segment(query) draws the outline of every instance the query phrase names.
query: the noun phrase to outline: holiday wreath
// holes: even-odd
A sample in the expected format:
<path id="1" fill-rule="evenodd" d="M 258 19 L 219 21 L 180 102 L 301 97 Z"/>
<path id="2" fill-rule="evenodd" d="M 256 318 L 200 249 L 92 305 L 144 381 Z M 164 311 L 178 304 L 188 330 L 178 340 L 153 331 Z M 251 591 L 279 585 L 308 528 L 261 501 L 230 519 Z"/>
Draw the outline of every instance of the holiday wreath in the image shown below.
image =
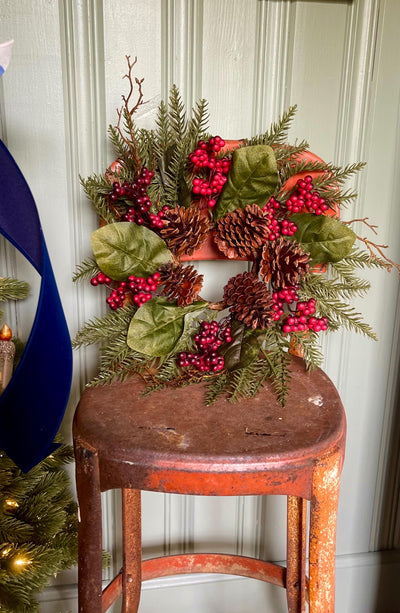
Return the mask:
<path id="1" fill-rule="evenodd" d="M 127 57 L 129 90 L 118 113 L 118 123 L 108 129 L 117 159 L 102 176 L 94 175 L 81 182 L 100 219 L 100 227 L 90 236 L 94 256 L 79 264 L 73 280 L 90 279 L 93 286 L 107 286 L 109 313 L 85 324 L 74 339 L 74 347 L 100 342 L 100 371 L 89 385 L 97 385 L 136 374 L 146 380 L 148 390 L 208 381 L 205 403 L 210 405 L 221 393 L 233 401 L 245 396 L 253 396 L 268 379 L 284 405 L 290 378 L 289 363 L 293 348 L 303 356 L 307 369 L 321 364 L 322 356 L 319 344 L 319 333 L 344 327 L 375 338 L 373 330 L 346 301 L 363 294 L 371 287 L 368 281 L 357 276 L 355 270 L 370 267 L 390 269 L 395 264 L 384 255 L 385 246 L 357 236 L 350 226 L 357 221 L 376 231 L 366 218 L 346 222 L 340 219 L 340 208 L 352 202 L 357 194 L 343 188 L 345 181 L 362 168 L 361 162 L 341 167 L 326 163 L 309 152 L 305 140 L 290 146 L 285 138 L 296 108 L 292 107 L 264 134 L 232 143 L 207 133 L 207 102 L 200 99 L 187 119 L 178 89 L 173 85 L 168 103 L 161 102 L 154 131 L 138 128 L 132 116 L 143 102 L 142 79 L 133 76 L 134 61 Z M 188 261 L 217 258 L 248 260 L 249 270 L 231 277 L 221 291 L 221 301 L 214 303 L 201 299 L 203 277 Z"/>

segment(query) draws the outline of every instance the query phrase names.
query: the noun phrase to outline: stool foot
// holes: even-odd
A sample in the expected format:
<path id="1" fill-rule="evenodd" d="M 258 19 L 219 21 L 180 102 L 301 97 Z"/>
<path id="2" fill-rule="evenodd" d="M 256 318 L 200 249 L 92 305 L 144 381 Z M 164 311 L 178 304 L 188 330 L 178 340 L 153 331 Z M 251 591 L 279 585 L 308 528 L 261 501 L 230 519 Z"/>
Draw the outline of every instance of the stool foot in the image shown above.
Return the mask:
<path id="1" fill-rule="evenodd" d="M 293 496 L 287 496 L 287 573 L 286 584 L 288 609 L 289 613 L 305 613 L 306 609 L 306 549 L 307 527 L 307 500 Z"/>
<path id="2" fill-rule="evenodd" d="M 101 515 L 101 500 L 98 456 L 95 450 L 80 440 L 75 440 L 76 468 L 76 480 L 79 509 L 78 542 L 78 607 L 79 613 L 102 613 L 102 538 Z"/>
<path id="3" fill-rule="evenodd" d="M 141 495 L 140 490 L 129 489 L 122 489 L 122 515 L 123 537 L 123 556 L 122 585 L 123 601 L 121 613 L 136 613 L 139 605 L 141 589 Z"/>
<path id="4" fill-rule="evenodd" d="M 335 557 L 336 523 L 340 478 L 340 455 L 336 452 L 324 458 L 314 467 L 311 498 L 310 513 L 309 567 L 310 578 L 309 589 L 309 595 L 310 613 L 335 613 Z"/>

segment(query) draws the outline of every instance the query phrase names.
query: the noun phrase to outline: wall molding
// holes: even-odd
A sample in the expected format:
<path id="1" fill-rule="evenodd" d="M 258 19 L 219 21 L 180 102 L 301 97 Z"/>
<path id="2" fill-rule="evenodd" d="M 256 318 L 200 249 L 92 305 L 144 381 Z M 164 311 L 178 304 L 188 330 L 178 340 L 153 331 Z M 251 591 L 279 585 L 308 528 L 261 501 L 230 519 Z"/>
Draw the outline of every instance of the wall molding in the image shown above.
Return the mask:
<path id="1" fill-rule="evenodd" d="M 289 88 L 291 81 L 292 54 L 294 39 L 294 32 L 295 6 L 290 2 L 271 3 L 267 2 L 257 2 L 256 9 L 256 19 L 257 27 L 255 41 L 255 73 L 253 89 L 252 134 L 260 133 L 280 115 L 288 105 L 290 94 Z"/>
<path id="2" fill-rule="evenodd" d="M 179 87 L 185 107 L 189 110 L 197 99 L 201 98 L 202 86 L 202 49 L 203 27 L 203 0 L 164 0 L 161 5 L 162 16 L 162 98 L 166 101 L 171 85 L 175 84 Z"/>
<path id="3" fill-rule="evenodd" d="M 336 557 L 337 595 L 337 607 L 342 607 L 349 603 L 356 603 L 361 601 L 368 585 L 372 583 L 379 585 L 382 577 L 391 578 L 397 576 L 400 569 L 400 552 L 392 551 L 385 552 L 374 552 L 345 555 Z M 234 576 L 210 574 L 199 574 L 195 575 L 180 575 L 155 579 L 143 583 L 142 590 L 144 594 L 148 591 L 160 592 L 159 598 L 164 602 L 169 598 L 168 591 L 172 588 L 186 589 L 209 584 L 219 585 L 228 584 L 232 586 L 229 591 L 239 582 L 243 583 L 244 589 L 249 585 L 249 580 Z M 52 611 L 51 607 L 54 602 L 58 611 L 65 601 L 69 608 L 75 604 L 77 608 L 77 585 L 65 585 L 58 587 L 49 587 L 37 597 L 45 613 Z M 362 609 L 364 613 L 376 613 L 386 611 L 384 603 L 381 609 L 376 602 L 371 601 Z M 265 592 L 266 586 L 261 582 L 251 582 L 258 584 L 262 601 L 267 603 Z M 358 579 L 348 582 L 347 578 L 350 574 Z M 193 601 L 193 612 L 197 613 L 196 601 Z M 286 564 L 282 560 L 279 564 Z"/>
<path id="4" fill-rule="evenodd" d="M 83 3 L 78 0 L 60 2 L 59 10 L 64 99 L 66 146 L 66 162 L 68 182 L 68 198 L 74 243 L 71 247 L 74 255 L 73 260 L 78 263 L 87 256 L 89 229 L 95 229 L 96 217 L 87 205 L 86 198 L 79 184 L 79 175 L 86 176 L 96 171 L 102 172 L 106 164 L 106 144 L 104 136 L 106 128 L 104 57 L 103 1 L 89 0 Z M 111 554 L 112 560 L 110 567 L 103 573 L 108 581 L 114 573 L 116 562 L 116 533 L 117 529 L 116 510 L 119 506 L 114 492 L 108 492 L 103 495 L 103 547 Z M 71 404 L 76 405 L 83 387 L 95 372 L 97 361 L 97 351 L 84 348 L 73 355 L 78 363 L 79 381 L 72 389 Z M 88 317 L 101 310 L 100 297 L 94 297 L 83 284 L 76 287 L 77 328 L 81 327 Z"/>

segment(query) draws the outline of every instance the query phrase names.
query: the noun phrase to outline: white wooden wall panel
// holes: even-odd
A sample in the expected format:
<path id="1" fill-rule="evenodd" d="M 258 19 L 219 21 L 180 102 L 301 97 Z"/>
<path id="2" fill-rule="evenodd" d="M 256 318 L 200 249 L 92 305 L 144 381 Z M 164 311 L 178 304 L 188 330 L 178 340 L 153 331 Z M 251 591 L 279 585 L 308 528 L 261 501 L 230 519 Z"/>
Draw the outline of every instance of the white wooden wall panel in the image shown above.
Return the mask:
<path id="1" fill-rule="evenodd" d="M 35 196 L 72 336 L 86 318 L 103 312 L 105 304 L 93 288 L 72 285 L 71 276 L 76 264 L 89 254 L 89 234 L 97 225 L 79 186 L 78 176 L 102 171 L 113 156 L 106 141 L 106 126 L 114 121 L 125 83 L 125 54 L 138 57 L 137 74 L 144 77 L 145 105 L 139 109 L 138 122 L 145 127 L 153 126 L 157 105 L 174 81 L 179 87 L 187 107 L 200 97 L 208 98 L 211 117 L 211 131 L 231 139 L 261 132 L 291 103 L 299 106 L 290 136 L 309 139 L 312 151 L 339 164 L 365 158 L 369 166 L 352 185 L 361 193 L 356 209 L 344 212 L 347 219 L 364 216 L 379 220 L 381 241 L 390 243 L 392 259 L 400 260 L 399 102 L 400 2 L 394 0 L 88 0 L 1 0 L 0 5 L 0 42 L 12 37 L 16 40 L 11 66 L 0 82 L 0 132 L 23 170 Z M 398 307 L 399 283 L 395 275 L 370 274 L 374 285 L 367 299 L 357 305 L 381 337 L 379 344 L 347 333 L 324 339 L 325 368 L 339 388 L 348 416 L 347 457 L 343 474 L 338 531 L 337 612 L 399 613 L 400 595 L 394 579 L 400 563 L 395 553 L 382 554 L 371 551 L 394 548 L 400 542 L 400 420 L 398 416 L 400 311 Z M 282 497 L 209 498 L 143 494 L 143 539 L 145 555 L 218 549 L 277 560 L 285 558 L 285 503 Z M 238 612 L 245 608 L 285 612 L 284 592 L 252 581 L 205 576 L 162 579 L 149 583 L 142 596 L 141 613 L 179 610 L 201 611 Z M 17 313 L 20 334 L 27 336 L 36 304 L 37 283 L 28 265 L 4 242 L 0 243 L 1 274 L 14 274 L 33 283 L 32 299 L 7 313 L 14 325 Z M 43 613 L 76 610 L 76 574 L 74 570 L 60 575 L 41 597 Z M 105 494 L 104 544 L 113 554 L 112 566 L 105 574 L 106 579 L 119 567 L 119 496 Z M 95 352 L 84 350 L 75 354 L 74 384 L 63 430 L 68 438 L 73 410 L 85 381 L 95 371 Z M 203 264 L 199 267 L 206 276 L 208 296 L 218 298 L 222 281 L 243 268 L 243 264 Z"/>

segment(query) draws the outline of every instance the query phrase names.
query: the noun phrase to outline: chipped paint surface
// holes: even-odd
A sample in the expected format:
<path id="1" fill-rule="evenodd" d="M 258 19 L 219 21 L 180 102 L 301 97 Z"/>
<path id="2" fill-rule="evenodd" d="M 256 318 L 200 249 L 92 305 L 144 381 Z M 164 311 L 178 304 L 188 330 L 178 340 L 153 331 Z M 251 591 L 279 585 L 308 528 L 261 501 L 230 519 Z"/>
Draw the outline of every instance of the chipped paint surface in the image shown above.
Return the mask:
<path id="1" fill-rule="evenodd" d="M 311 397 L 308 398 L 308 402 L 313 404 L 317 406 L 323 406 L 323 400 L 322 396 L 318 395 Z"/>

